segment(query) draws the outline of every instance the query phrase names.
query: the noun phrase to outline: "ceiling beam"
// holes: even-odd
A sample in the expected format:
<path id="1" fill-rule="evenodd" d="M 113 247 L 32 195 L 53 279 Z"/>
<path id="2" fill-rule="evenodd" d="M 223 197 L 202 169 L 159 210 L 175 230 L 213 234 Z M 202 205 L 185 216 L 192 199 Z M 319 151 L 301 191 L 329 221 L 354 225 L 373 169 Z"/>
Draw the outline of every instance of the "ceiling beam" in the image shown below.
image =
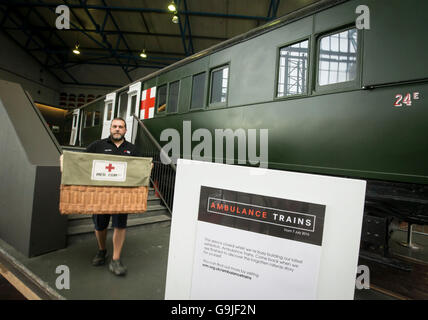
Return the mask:
<path id="1" fill-rule="evenodd" d="M 107 50 L 110 52 L 111 56 L 115 58 L 118 63 L 122 68 L 123 71 L 127 77 L 130 82 L 132 82 L 133 81 L 129 74 L 125 65 L 120 65 L 122 63 L 117 57 L 116 51 L 119 45 L 120 39 L 122 38 L 118 37 L 118 41 L 116 45 L 116 49 L 113 49 L 112 45 L 111 44 L 107 39 L 107 38 L 96 22 L 89 10 L 86 0 L 80 0 L 80 4 L 84 6 L 83 7 L 86 13 L 90 19 L 95 28 L 100 31 L 98 32 L 103 39 L 103 43 L 107 46 Z M 67 3 L 67 4 L 71 9 L 73 6 Z M 105 14 L 108 14 L 108 10 L 107 13 Z"/>
<path id="2" fill-rule="evenodd" d="M 60 83 L 62 83 L 62 79 L 59 78 L 57 74 L 53 72 L 42 62 L 33 54 L 26 49 L 20 42 L 16 40 L 16 37 L 15 37 L 5 30 L 2 30 L 3 32 L 6 36 L 8 38 L 13 42 L 19 47 L 36 61 L 44 68 L 48 70 L 58 81 Z M 25 26 L 21 26 L 20 29 L 26 36 L 30 38 L 32 42 L 36 44 L 39 48 L 43 48 L 32 36 L 24 27 Z M 19 23 L 12 18 L 9 10 L 7 11 L 1 7 L 0 6 L 0 10 L 6 14 L 7 14 L 7 19 L 9 20 L 17 26 L 19 27 Z"/>
<path id="3" fill-rule="evenodd" d="M 270 3 L 270 4 L 267 17 L 269 19 L 267 20 L 272 20 L 276 18 L 279 5 L 280 1 L 281 0 L 271 0 Z"/>
<path id="4" fill-rule="evenodd" d="M 105 10 L 127 12 L 159 13 L 160 14 L 172 14 L 166 9 L 149 8 L 131 7 L 116 6 L 94 5 L 86 5 L 80 4 L 68 4 L 69 9 L 88 9 Z M 218 13 L 214 12 L 209 12 L 187 11 L 186 10 L 179 13 L 191 16 L 199 16 L 221 18 L 256 20 L 267 21 L 270 19 L 265 16 L 256 16 L 233 14 Z M 55 8 L 60 5 L 63 5 L 63 3 L 27 3 L 20 1 L 12 2 L 5 0 L 0 0 L 0 4 L 6 4 L 10 6 L 27 7 L 33 6 L 36 7 L 44 7 Z"/>
<path id="5" fill-rule="evenodd" d="M 185 14 L 185 22 L 183 27 L 182 20 L 179 16 L 179 18 L 178 22 L 181 36 L 186 57 L 187 56 L 194 54 L 194 50 L 191 31 L 190 23 L 188 14 Z M 184 11 L 178 10 L 178 15 L 182 12 L 187 12 L 187 4 L 186 0 L 183 0 Z M 177 8 L 179 8 L 180 4 L 180 0 L 176 0 L 177 2 Z"/>
<path id="6" fill-rule="evenodd" d="M 131 59 L 137 62 L 142 61 L 142 60 L 139 56 L 140 52 L 135 50 L 130 52 L 127 50 L 116 50 L 114 57 L 110 53 L 106 54 L 102 52 L 107 52 L 103 49 L 95 48 L 89 48 L 79 47 L 80 53 L 79 57 L 91 56 L 107 58 L 114 58 Z M 165 54 L 162 52 L 154 52 L 150 51 L 150 58 L 143 59 L 155 60 L 168 61 L 170 62 L 164 62 L 165 66 L 178 61 L 184 58 L 184 55 L 180 56 L 171 57 L 165 56 L 155 56 L 152 54 Z M 53 54 L 67 54 L 70 52 L 70 48 L 57 48 L 53 49 L 40 47 L 26 51 L 31 52 L 35 52 L 42 51 L 46 53 Z"/>
<path id="7" fill-rule="evenodd" d="M 133 67 L 132 71 L 137 69 L 138 68 L 162 69 L 164 66 L 153 65 L 147 64 L 149 65 L 139 65 L 137 68 L 135 65 L 131 64 L 123 63 L 119 64 L 104 62 L 95 62 L 87 61 L 89 62 L 82 61 L 80 62 L 68 62 L 71 63 L 63 68 L 67 69 L 80 65 L 93 65 L 112 66 L 122 67 L 124 65 L 130 68 Z M 57 67 L 52 67 L 55 68 Z"/>
<path id="8" fill-rule="evenodd" d="M 125 35 L 147 36 L 166 37 L 177 38 L 181 38 L 181 34 L 156 33 L 145 32 L 133 31 L 121 30 L 120 33 Z M 192 39 L 205 40 L 210 40 L 217 41 L 221 42 L 226 40 L 229 38 L 222 37 L 204 36 L 200 36 L 192 34 Z M 78 28 L 70 27 L 70 29 L 62 29 L 61 32 L 81 32 L 83 31 L 89 33 L 99 33 L 96 29 L 83 28 Z M 49 32 L 57 29 L 52 27 L 36 26 L 32 26 L 33 30 L 44 31 Z M 107 35 L 112 35 L 119 34 L 118 30 L 104 30 L 103 33 Z M 10 27 L 5 28 L 11 30 L 17 29 Z"/>

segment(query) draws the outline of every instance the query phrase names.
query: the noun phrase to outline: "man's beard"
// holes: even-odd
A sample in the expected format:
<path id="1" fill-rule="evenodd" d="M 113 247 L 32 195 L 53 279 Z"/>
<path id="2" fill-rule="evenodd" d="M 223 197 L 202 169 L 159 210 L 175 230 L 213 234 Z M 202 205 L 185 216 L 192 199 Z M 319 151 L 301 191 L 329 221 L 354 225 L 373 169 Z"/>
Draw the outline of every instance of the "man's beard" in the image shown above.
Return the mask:
<path id="1" fill-rule="evenodd" d="M 124 135 L 122 135 L 119 133 L 113 133 L 115 134 L 111 134 L 111 140 L 116 141 L 121 141 L 124 137 Z M 116 138 L 114 137 L 116 134 Z M 120 137 L 117 137 L 118 136 Z"/>

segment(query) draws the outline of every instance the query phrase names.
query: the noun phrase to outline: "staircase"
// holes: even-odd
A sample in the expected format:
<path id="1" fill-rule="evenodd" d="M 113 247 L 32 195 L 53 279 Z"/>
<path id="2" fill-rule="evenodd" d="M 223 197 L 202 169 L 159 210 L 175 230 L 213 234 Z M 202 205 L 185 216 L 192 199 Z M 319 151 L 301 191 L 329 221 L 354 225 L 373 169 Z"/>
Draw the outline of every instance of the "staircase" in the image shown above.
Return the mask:
<path id="1" fill-rule="evenodd" d="M 147 211 L 142 214 L 128 214 L 127 227 L 128 228 L 154 223 L 170 221 L 171 219 L 170 215 L 166 207 L 161 204 L 161 200 L 156 196 L 153 188 L 149 188 L 147 207 Z M 67 236 L 70 237 L 94 232 L 94 226 L 92 218 L 92 215 L 87 215 L 77 214 L 68 216 L 68 223 Z M 108 229 L 112 229 L 110 221 Z"/>

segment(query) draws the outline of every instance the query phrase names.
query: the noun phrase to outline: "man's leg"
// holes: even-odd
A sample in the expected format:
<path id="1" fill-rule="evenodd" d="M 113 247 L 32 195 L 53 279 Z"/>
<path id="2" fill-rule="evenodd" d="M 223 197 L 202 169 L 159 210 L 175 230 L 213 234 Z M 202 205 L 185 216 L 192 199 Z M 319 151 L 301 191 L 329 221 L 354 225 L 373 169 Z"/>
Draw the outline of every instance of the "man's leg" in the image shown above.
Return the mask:
<path id="1" fill-rule="evenodd" d="M 114 228 L 113 239 L 113 260 L 119 260 L 121 255 L 122 248 L 125 240 L 126 230 L 126 228 Z"/>
<path id="2" fill-rule="evenodd" d="M 109 270 L 116 275 L 121 276 L 126 275 L 127 269 L 122 263 L 120 259 L 123 246 L 125 240 L 127 220 L 127 214 L 116 214 L 118 215 L 113 215 L 113 219 L 112 224 L 114 228 L 113 239 L 113 257 L 109 265 Z"/>
<path id="3" fill-rule="evenodd" d="M 93 257 L 92 264 L 96 266 L 104 265 L 107 255 L 106 244 L 106 240 L 108 229 L 107 229 L 110 219 L 110 215 L 93 215 L 93 219 L 95 227 L 95 233 L 99 249 L 99 250 L 94 258 Z"/>
<path id="4" fill-rule="evenodd" d="M 95 234 L 97 239 L 99 250 L 106 250 L 106 242 L 107 232 L 107 228 L 101 231 L 95 230 Z"/>
<path id="5" fill-rule="evenodd" d="M 110 219 L 110 215 L 95 215 L 95 213 L 92 217 L 93 219 L 95 230 L 95 234 L 97 239 L 99 250 L 104 250 L 106 249 L 106 245 L 107 229 Z"/>
<path id="6" fill-rule="evenodd" d="M 119 260 L 121 256 L 121 253 L 125 239 L 127 223 L 127 214 L 117 214 L 112 216 L 112 225 L 114 229 L 113 238 L 113 260 Z"/>

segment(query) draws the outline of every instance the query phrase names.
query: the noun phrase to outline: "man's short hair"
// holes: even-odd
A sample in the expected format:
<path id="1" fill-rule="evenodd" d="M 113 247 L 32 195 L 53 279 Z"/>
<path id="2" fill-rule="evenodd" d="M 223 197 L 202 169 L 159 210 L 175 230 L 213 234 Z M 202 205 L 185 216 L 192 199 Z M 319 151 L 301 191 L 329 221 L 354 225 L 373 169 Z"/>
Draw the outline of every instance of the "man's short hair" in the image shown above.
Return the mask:
<path id="1" fill-rule="evenodd" d="M 124 122 L 124 126 L 126 129 L 126 121 L 121 117 L 116 117 L 113 119 L 112 120 L 111 125 L 113 121 L 116 120 L 120 120 Z"/>

